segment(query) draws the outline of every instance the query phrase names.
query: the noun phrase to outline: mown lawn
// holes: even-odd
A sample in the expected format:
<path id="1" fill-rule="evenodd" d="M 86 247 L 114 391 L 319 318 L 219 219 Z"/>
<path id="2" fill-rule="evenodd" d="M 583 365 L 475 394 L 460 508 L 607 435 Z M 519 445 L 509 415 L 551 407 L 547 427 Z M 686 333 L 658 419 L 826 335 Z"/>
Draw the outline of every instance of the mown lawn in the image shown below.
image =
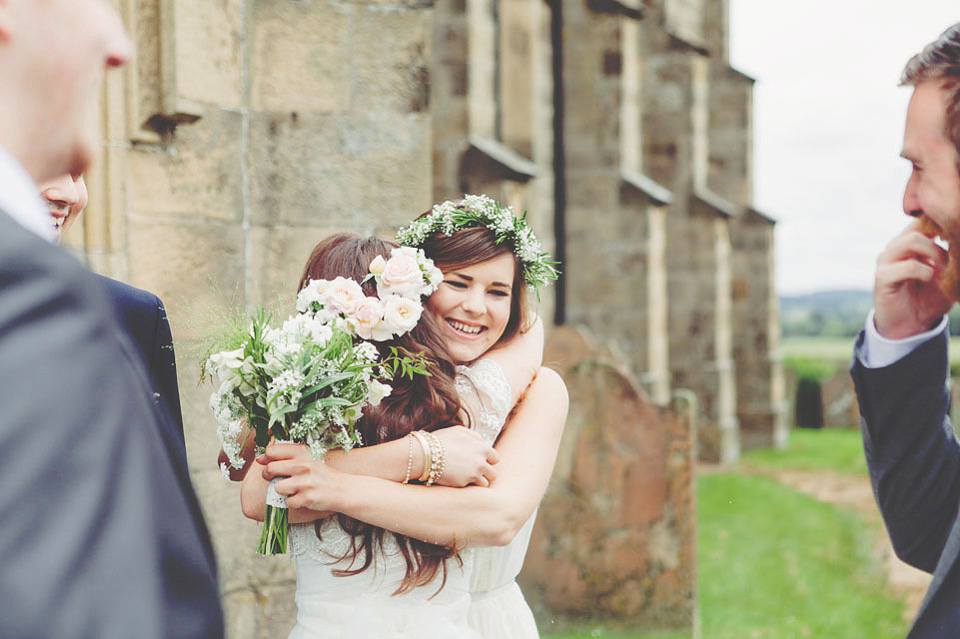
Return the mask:
<path id="1" fill-rule="evenodd" d="M 781 353 L 785 361 L 797 358 L 806 358 L 817 359 L 844 367 L 848 366 L 853 353 L 854 338 L 830 337 L 790 337 L 781 339 Z M 950 337 L 949 356 L 951 365 L 955 368 L 960 367 L 960 337 Z"/>
<path id="2" fill-rule="evenodd" d="M 873 529 L 857 514 L 815 500 L 767 478 L 734 470 L 702 475 L 697 479 L 698 575 L 702 639 L 773 639 L 863 637 L 874 639 L 901 639 L 910 625 L 902 619 L 903 603 L 884 589 L 884 577 L 871 555 Z M 858 431 L 816 430 L 793 430 L 788 451 L 762 451 L 746 454 L 743 465 L 865 473 Z M 690 639 L 690 634 L 625 632 L 597 623 L 586 624 L 558 635 L 544 630 L 544 637 L 570 639 L 597 637 L 609 639 Z"/>

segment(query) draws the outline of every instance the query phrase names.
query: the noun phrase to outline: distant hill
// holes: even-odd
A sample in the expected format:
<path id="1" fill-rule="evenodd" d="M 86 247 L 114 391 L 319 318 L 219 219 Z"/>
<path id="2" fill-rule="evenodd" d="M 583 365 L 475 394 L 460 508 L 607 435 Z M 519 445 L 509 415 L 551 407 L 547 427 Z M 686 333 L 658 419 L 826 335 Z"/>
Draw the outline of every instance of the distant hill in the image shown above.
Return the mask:
<path id="1" fill-rule="evenodd" d="M 804 336 L 854 337 L 863 326 L 868 313 L 873 306 L 871 290 L 832 290 L 792 296 L 779 296 L 781 328 L 783 337 Z M 960 335 L 960 306 L 956 305 L 950 311 L 950 334 L 954 336 Z"/>
<path id="2" fill-rule="evenodd" d="M 781 296 L 779 300 L 782 333 L 784 337 L 797 336 L 817 336 L 854 337 L 862 327 L 868 313 L 872 307 L 872 290 L 831 290 L 793 296 Z"/>

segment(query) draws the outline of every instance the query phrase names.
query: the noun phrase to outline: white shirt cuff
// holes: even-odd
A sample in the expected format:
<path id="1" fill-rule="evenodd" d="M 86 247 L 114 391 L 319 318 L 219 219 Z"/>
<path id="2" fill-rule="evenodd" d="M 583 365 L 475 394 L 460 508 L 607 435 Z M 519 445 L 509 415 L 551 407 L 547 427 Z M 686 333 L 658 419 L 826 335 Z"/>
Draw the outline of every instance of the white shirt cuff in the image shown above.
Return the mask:
<path id="1" fill-rule="evenodd" d="M 937 326 L 929 331 L 901 339 L 889 339 L 880 335 L 875 326 L 874 317 L 874 310 L 871 310 L 866 320 L 865 337 L 857 355 L 861 363 L 867 368 L 879 368 L 887 366 L 901 359 L 925 342 L 947 330 L 948 320 L 946 315 Z"/>

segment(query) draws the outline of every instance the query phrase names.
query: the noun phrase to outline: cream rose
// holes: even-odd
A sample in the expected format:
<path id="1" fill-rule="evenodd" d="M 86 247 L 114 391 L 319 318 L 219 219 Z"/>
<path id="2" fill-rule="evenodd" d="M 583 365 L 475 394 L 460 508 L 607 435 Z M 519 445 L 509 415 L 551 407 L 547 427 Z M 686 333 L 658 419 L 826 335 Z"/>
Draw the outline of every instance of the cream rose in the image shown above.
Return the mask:
<path id="1" fill-rule="evenodd" d="M 382 274 L 386 264 L 386 262 L 382 255 L 377 255 L 371 262 L 369 266 L 369 273 L 376 275 Z"/>
<path id="2" fill-rule="evenodd" d="M 418 299 L 423 285 L 423 278 L 419 263 L 415 257 L 398 251 L 394 251 L 391 258 L 386 261 L 381 275 L 378 281 L 378 292 L 381 297 L 391 294 L 400 295 L 414 299 Z"/>
<path id="3" fill-rule="evenodd" d="M 358 302 L 353 313 L 348 316 L 348 321 L 352 330 L 362 339 L 386 339 L 381 336 L 382 330 L 378 331 L 384 316 L 384 308 L 382 303 L 378 299 L 370 297 L 366 297 Z"/>
<path id="4" fill-rule="evenodd" d="M 354 280 L 341 277 L 338 277 L 331 282 L 329 287 L 325 292 L 325 298 L 331 305 L 341 312 L 349 316 L 353 314 L 357 306 L 365 297 L 360 285 Z"/>
<path id="5" fill-rule="evenodd" d="M 419 320 L 422 313 L 422 307 L 419 302 L 399 295 L 390 295 L 385 302 L 384 322 L 394 334 L 402 334 L 413 329 Z"/>

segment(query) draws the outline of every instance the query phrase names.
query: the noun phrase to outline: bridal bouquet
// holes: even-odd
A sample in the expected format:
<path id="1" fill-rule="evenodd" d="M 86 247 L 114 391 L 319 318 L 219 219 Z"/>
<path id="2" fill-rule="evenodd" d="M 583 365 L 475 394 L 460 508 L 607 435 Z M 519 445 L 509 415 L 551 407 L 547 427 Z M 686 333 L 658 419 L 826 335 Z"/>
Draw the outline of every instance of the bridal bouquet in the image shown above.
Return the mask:
<path id="1" fill-rule="evenodd" d="M 270 326 L 270 313 L 258 308 L 245 328 L 224 340 L 227 349 L 209 355 L 203 363 L 201 377 L 215 375 L 221 384 L 211 395 L 210 406 L 219 424 L 218 437 L 232 467 L 243 468 L 242 450 L 252 436 L 259 452 L 272 440 L 307 444 L 316 459 L 332 448 L 350 449 L 362 443 L 354 426 L 367 405 L 375 406 L 392 391 L 388 382 L 398 375 L 428 374 L 424 355 L 401 354 L 393 347 L 384 357 L 372 342 L 390 339 L 414 328 L 422 312 L 420 297 L 431 293 L 443 276 L 419 250 L 395 249 L 390 260 L 374 259 L 368 277 L 377 279 L 378 297 L 365 296 L 359 282 L 341 277 L 331 280 L 310 280 L 297 297 L 297 313 L 278 327 Z M 279 554 L 286 552 L 287 507 L 271 483 L 258 553 Z"/>

